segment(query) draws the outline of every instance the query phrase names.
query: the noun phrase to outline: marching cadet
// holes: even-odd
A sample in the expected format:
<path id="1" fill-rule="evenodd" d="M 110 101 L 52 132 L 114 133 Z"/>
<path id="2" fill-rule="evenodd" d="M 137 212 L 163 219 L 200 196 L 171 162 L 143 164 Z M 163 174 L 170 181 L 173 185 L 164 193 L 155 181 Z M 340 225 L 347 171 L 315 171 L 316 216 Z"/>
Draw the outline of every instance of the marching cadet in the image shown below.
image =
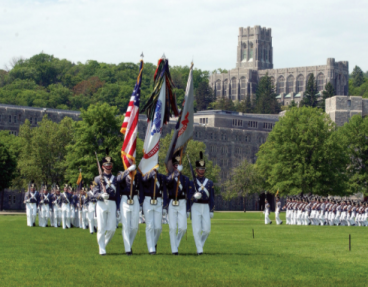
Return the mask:
<path id="1" fill-rule="evenodd" d="M 95 185 L 96 187 L 96 184 L 93 180 L 90 185 L 90 189 L 86 194 L 86 199 L 85 201 L 88 207 L 88 214 L 87 212 L 88 224 L 90 233 L 92 234 L 97 231 L 96 226 L 97 228 L 97 224 L 95 221 L 95 216 L 94 218 L 96 207 L 96 203 L 97 201 L 93 194 L 92 190 Z"/>
<path id="2" fill-rule="evenodd" d="M 35 185 L 33 180 L 29 186 L 29 190 L 25 193 L 24 202 L 26 205 L 27 222 L 27 226 L 34 227 L 35 225 L 36 218 L 37 214 L 37 209 L 39 202 L 39 194 L 35 189 Z"/>
<path id="3" fill-rule="evenodd" d="M 120 209 L 121 213 L 120 215 L 122 226 L 122 234 L 125 250 L 125 251 L 128 256 L 133 254 L 132 248 L 134 240 L 138 231 L 139 225 L 139 213 L 140 211 L 139 194 L 142 179 L 140 173 L 136 171 L 136 165 L 132 165 L 124 171 L 119 172 L 117 179 L 117 186 L 118 194 L 121 196 L 120 201 Z"/>
<path id="4" fill-rule="evenodd" d="M 49 206 L 50 212 L 49 216 L 50 220 L 50 227 L 53 227 L 54 225 L 54 220 L 53 205 L 52 203 L 54 199 L 55 192 L 55 188 L 56 187 L 52 186 L 49 198 Z"/>
<path id="5" fill-rule="evenodd" d="M 276 197 L 276 204 L 275 219 L 277 225 L 281 225 L 283 223 L 280 218 L 279 216 L 281 208 L 281 204 L 280 199 L 279 197 Z"/>
<path id="6" fill-rule="evenodd" d="M 205 242 L 208 237 L 211 230 L 211 219 L 214 215 L 214 185 L 212 181 L 205 177 L 205 163 L 202 152 L 200 152 L 200 159 L 196 163 L 196 171 L 197 175 L 190 190 L 191 209 L 193 234 L 197 250 L 197 255 L 202 255 Z"/>
<path id="7" fill-rule="evenodd" d="M 84 186 L 83 193 L 83 211 L 82 216 L 84 224 L 85 229 L 87 229 L 89 228 L 88 223 L 88 208 L 87 193 L 88 189 L 85 187 Z"/>
<path id="8" fill-rule="evenodd" d="M 78 228 L 79 226 L 79 197 L 76 191 L 73 191 L 72 200 L 72 204 L 70 204 L 74 207 L 71 210 L 73 218 L 72 222 L 72 226 Z"/>
<path id="9" fill-rule="evenodd" d="M 85 200 L 85 193 L 86 195 L 85 189 L 83 186 L 82 188 L 79 192 L 79 204 L 80 202 L 79 211 L 79 227 L 83 229 L 87 229 L 87 226 L 86 221 L 88 221 L 88 219 L 86 217 L 88 211 Z"/>
<path id="10" fill-rule="evenodd" d="M 323 226 L 324 224 L 325 226 L 325 213 L 326 205 L 323 199 L 321 197 L 320 201 L 321 205 L 320 203 L 319 212 L 320 210 L 319 215 L 319 224 Z"/>
<path id="11" fill-rule="evenodd" d="M 342 209 L 341 202 L 338 202 L 335 209 L 335 215 L 334 224 L 337 226 L 339 226 L 341 222 L 340 221 L 341 213 Z"/>
<path id="12" fill-rule="evenodd" d="M 112 238 L 116 230 L 116 215 L 119 208 L 120 198 L 117 193 L 116 186 L 116 177 L 112 174 L 113 162 L 112 158 L 109 155 L 108 149 L 106 149 L 106 156 L 102 160 L 102 166 L 103 172 L 93 180 L 97 183 L 96 184 L 93 189 L 94 196 L 97 200 L 96 212 L 97 214 L 97 224 L 98 228 L 97 235 L 97 239 L 99 247 L 99 255 L 106 255 L 106 247 Z"/>
<path id="13" fill-rule="evenodd" d="M 39 219 L 39 225 L 42 227 L 48 227 L 48 222 L 50 215 L 50 202 L 51 194 L 48 193 L 47 185 L 45 184 L 43 189 L 43 193 L 40 196 L 40 212 L 39 217 L 40 219 L 42 215 L 42 223 Z M 41 226 L 40 224 L 41 222 Z"/>
<path id="14" fill-rule="evenodd" d="M 62 204 L 60 190 L 59 186 L 57 185 L 56 187 L 55 194 L 53 198 L 53 203 L 52 201 L 54 213 L 54 226 L 55 228 L 60 227 L 61 223 L 61 208 Z"/>
<path id="15" fill-rule="evenodd" d="M 152 255 L 156 254 L 157 250 L 157 243 L 160 235 L 162 231 L 162 216 L 167 210 L 163 211 L 163 197 L 166 196 L 166 187 L 165 176 L 157 172 L 158 167 L 142 176 L 142 187 L 140 190 L 140 205 L 143 206 L 143 210 L 145 218 L 146 228 L 146 237 L 148 252 Z"/>
<path id="16" fill-rule="evenodd" d="M 187 218 L 190 214 L 190 203 L 188 199 L 190 182 L 188 177 L 185 176 L 180 173 L 183 168 L 180 164 L 180 153 L 177 153 L 172 159 L 174 170 L 171 174 L 168 175 L 166 179 L 167 191 L 167 196 L 165 196 L 164 201 L 163 213 L 167 215 L 167 208 L 168 210 L 168 215 L 169 231 L 172 254 L 174 255 L 178 255 L 178 249 L 182 238 L 187 230 Z"/>
<path id="17" fill-rule="evenodd" d="M 267 199 L 265 199 L 265 208 L 264 212 L 265 216 L 265 222 L 266 226 L 268 224 L 272 224 L 272 222 L 269 217 L 270 211 L 270 204 L 269 204 Z"/>
<path id="18" fill-rule="evenodd" d="M 71 215 L 70 212 L 70 204 L 72 199 L 71 190 L 71 185 L 65 184 L 64 189 L 64 191 L 61 196 L 61 200 L 62 204 L 61 209 L 61 213 L 62 225 L 63 229 L 67 229 L 71 227 L 70 222 Z"/>

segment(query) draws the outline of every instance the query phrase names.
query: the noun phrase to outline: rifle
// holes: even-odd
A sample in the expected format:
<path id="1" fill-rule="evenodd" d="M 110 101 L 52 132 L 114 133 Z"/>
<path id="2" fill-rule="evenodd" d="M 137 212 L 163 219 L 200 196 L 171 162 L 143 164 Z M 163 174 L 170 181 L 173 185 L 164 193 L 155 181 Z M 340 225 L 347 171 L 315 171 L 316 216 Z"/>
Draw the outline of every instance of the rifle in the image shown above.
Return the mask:
<path id="1" fill-rule="evenodd" d="M 179 186 L 180 184 L 180 178 L 181 172 L 179 172 L 178 180 L 177 183 L 176 188 L 175 199 L 172 204 L 175 206 L 178 206 L 179 204 L 178 200 L 177 199 Z M 180 155 L 180 163 L 179 163 L 181 166 L 182 159 L 183 149 L 185 148 L 181 148 Z"/>
<path id="2" fill-rule="evenodd" d="M 186 154 L 187 156 L 188 161 L 192 176 L 193 180 L 193 185 L 196 192 L 198 192 L 195 182 L 196 177 L 195 176 L 192 165 L 191 164 L 188 154 Z"/>
<path id="3" fill-rule="evenodd" d="M 30 182 L 28 185 L 28 189 L 27 191 L 29 194 L 30 190 Z M 25 205 L 26 201 L 25 199 L 23 203 L 24 203 Z"/>
<path id="4" fill-rule="evenodd" d="M 100 177 L 100 182 L 103 189 L 103 192 L 106 193 L 107 193 L 106 188 L 104 184 L 103 176 L 102 175 L 102 171 L 99 160 L 98 161 L 98 157 L 96 151 L 95 152 L 97 163 L 98 169 Z"/>

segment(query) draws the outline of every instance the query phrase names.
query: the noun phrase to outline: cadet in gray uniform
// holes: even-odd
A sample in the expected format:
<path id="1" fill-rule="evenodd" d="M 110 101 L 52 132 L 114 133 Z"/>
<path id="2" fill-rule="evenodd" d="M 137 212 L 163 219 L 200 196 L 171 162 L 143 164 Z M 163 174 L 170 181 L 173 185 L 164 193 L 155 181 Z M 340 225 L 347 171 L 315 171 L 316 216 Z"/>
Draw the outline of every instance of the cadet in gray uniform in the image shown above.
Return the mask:
<path id="1" fill-rule="evenodd" d="M 276 197 L 276 204 L 275 219 L 277 225 L 281 225 L 283 223 L 280 218 L 279 216 L 281 208 L 281 204 L 280 199 L 279 197 Z"/>

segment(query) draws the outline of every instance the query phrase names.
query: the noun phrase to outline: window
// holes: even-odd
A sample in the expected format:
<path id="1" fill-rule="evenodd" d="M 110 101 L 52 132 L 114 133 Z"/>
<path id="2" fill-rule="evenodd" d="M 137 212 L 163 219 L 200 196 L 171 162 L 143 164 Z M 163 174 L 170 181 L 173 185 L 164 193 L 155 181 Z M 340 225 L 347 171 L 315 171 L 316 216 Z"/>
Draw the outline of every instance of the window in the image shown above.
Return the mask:
<path id="1" fill-rule="evenodd" d="M 265 60 L 267 63 L 269 59 L 268 58 L 268 49 L 266 49 L 264 50 L 265 56 Z"/>
<path id="2" fill-rule="evenodd" d="M 248 127 L 255 128 L 259 127 L 258 126 L 258 122 L 250 121 L 248 123 Z"/>
<path id="3" fill-rule="evenodd" d="M 246 49 L 247 47 L 245 43 L 242 43 L 242 61 L 247 60 L 247 51 Z"/>
<path id="4" fill-rule="evenodd" d="M 222 140 L 226 141 L 227 139 L 227 138 L 226 134 L 221 134 L 221 140 Z"/>
<path id="5" fill-rule="evenodd" d="M 297 91 L 295 92 L 302 92 L 304 89 L 304 77 L 303 75 L 299 75 L 297 79 Z"/>
<path id="6" fill-rule="evenodd" d="M 320 73 L 317 77 L 317 87 L 318 91 L 322 91 L 324 88 L 324 82 L 325 78 L 324 74 Z"/>
<path id="7" fill-rule="evenodd" d="M 349 100 L 347 101 L 348 107 L 351 107 L 351 100 Z"/>
<path id="8" fill-rule="evenodd" d="M 287 79 L 287 88 L 286 93 L 288 93 L 288 94 L 293 92 L 294 90 L 294 78 L 291 74 Z"/>
<path id="9" fill-rule="evenodd" d="M 20 122 L 21 118 L 21 114 L 18 115 L 18 119 Z"/>
<path id="10" fill-rule="evenodd" d="M 240 81 L 240 99 L 243 100 L 245 99 L 246 89 L 246 81 L 244 77 L 242 77 Z"/>
<path id="11" fill-rule="evenodd" d="M 37 126 L 37 118 L 35 118 L 35 123 Z"/>
<path id="12" fill-rule="evenodd" d="M 216 152 L 216 146 L 211 146 L 211 152 Z"/>
<path id="13" fill-rule="evenodd" d="M 14 194 L 13 199 L 13 204 L 17 203 L 16 202 L 16 196 Z"/>
<path id="14" fill-rule="evenodd" d="M 226 98 L 227 95 L 228 85 L 228 80 L 225 80 L 223 84 L 223 94 Z"/>
<path id="15" fill-rule="evenodd" d="M 9 116 L 9 123 L 11 123 L 11 116 Z"/>
<path id="16" fill-rule="evenodd" d="M 11 204 L 11 197 L 12 199 L 11 195 L 9 195 L 8 200 L 9 204 Z"/>
<path id="17" fill-rule="evenodd" d="M 237 88 L 236 78 L 233 78 L 231 81 L 231 92 L 232 100 L 236 100 Z"/>
<path id="18" fill-rule="evenodd" d="M 250 42 L 249 47 L 249 61 L 253 60 L 253 44 L 254 43 Z"/>
<path id="19" fill-rule="evenodd" d="M 215 86 L 216 90 L 216 96 L 218 99 L 221 95 L 221 83 L 218 79 L 218 81 L 216 81 L 216 88 Z"/>
<path id="20" fill-rule="evenodd" d="M 272 123 L 264 123 L 263 126 L 264 129 L 272 129 L 273 125 Z"/>
<path id="21" fill-rule="evenodd" d="M 33 123 L 32 116 L 30 119 L 30 124 L 32 124 Z"/>
<path id="22" fill-rule="evenodd" d="M 213 139 L 213 133 L 210 133 L 210 139 Z"/>
<path id="23" fill-rule="evenodd" d="M 242 120 L 234 119 L 233 119 L 232 123 L 233 121 L 233 126 L 242 126 Z"/>
<path id="24" fill-rule="evenodd" d="M 207 124 L 208 122 L 208 118 L 200 118 L 200 123 L 203 124 Z"/>
<path id="25" fill-rule="evenodd" d="M 17 118 L 18 117 L 14 116 L 14 123 L 17 123 Z"/>
<path id="26" fill-rule="evenodd" d="M 283 76 L 280 76 L 278 79 L 277 83 L 277 87 L 276 92 L 278 94 L 284 93 L 285 92 L 284 88 L 285 82 L 285 80 Z"/>

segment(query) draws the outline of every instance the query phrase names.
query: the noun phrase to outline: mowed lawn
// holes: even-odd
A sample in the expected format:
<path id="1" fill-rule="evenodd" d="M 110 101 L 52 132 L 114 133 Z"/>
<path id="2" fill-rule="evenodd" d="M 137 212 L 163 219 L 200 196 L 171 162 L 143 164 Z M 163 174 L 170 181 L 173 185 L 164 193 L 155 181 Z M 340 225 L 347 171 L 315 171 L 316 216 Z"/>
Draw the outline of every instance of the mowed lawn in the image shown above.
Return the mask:
<path id="1" fill-rule="evenodd" d="M 145 225 L 141 225 L 133 247 L 134 255 L 129 257 L 125 255 L 120 225 L 107 248 L 108 256 L 99 256 L 96 235 L 90 235 L 87 230 L 75 229 L 64 230 L 60 228 L 34 228 L 26 227 L 26 216 L 0 216 L 0 286 L 174 286 L 340 286 L 368 286 L 368 227 L 358 227 L 302 226 L 274 225 L 265 226 L 262 213 L 215 213 L 215 217 L 212 221 L 212 230 L 204 248 L 205 254 L 197 257 L 190 221 L 188 224 L 187 241 L 184 237 L 179 250 L 179 256 L 173 256 L 170 249 L 168 225 L 164 225 L 162 237 L 158 244 L 158 253 L 155 257 L 148 255 L 145 234 Z M 349 252 L 349 233 L 352 238 L 352 248 Z M 255 238 L 251 237 L 254 228 Z M 270 218 L 274 219 L 273 212 Z"/>

